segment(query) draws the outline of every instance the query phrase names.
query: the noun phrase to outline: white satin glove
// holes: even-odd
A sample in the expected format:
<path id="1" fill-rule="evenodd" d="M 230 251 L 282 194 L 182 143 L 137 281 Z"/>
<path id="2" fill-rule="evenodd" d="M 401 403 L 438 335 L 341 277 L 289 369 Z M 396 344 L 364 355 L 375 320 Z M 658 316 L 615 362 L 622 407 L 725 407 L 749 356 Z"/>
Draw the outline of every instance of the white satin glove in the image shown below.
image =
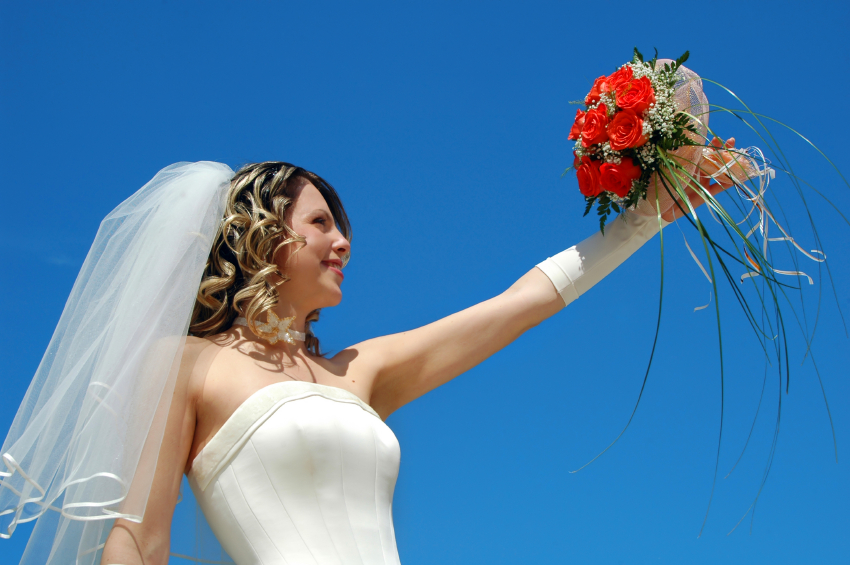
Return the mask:
<path id="1" fill-rule="evenodd" d="M 655 174 L 652 181 L 647 199 L 640 202 L 635 210 L 626 213 L 625 219 L 618 217 L 607 225 L 604 237 L 600 231 L 578 244 L 536 265 L 550 279 L 567 306 L 606 276 L 659 231 L 658 211 L 662 214 L 661 223 L 662 228 L 681 215 L 686 207 L 679 208 L 666 189 L 662 188 Z M 703 189 L 716 196 L 737 182 L 762 174 L 754 160 L 745 153 L 736 151 L 734 137 L 725 142 L 717 138 L 713 138 L 710 147 L 686 146 L 670 154 L 688 173 L 699 180 Z M 681 174 L 686 196 L 695 209 L 705 202 L 692 187 L 690 176 Z M 658 203 L 654 196 L 658 190 Z"/>
<path id="2" fill-rule="evenodd" d="M 628 212 L 624 218 L 618 217 L 607 225 L 604 234 L 598 232 L 576 245 L 536 265 L 551 281 L 566 305 L 568 305 L 600 281 L 659 231 L 659 222 L 657 216 L 643 216 Z M 670 224 L 662 219 L 662 227 Z"/>

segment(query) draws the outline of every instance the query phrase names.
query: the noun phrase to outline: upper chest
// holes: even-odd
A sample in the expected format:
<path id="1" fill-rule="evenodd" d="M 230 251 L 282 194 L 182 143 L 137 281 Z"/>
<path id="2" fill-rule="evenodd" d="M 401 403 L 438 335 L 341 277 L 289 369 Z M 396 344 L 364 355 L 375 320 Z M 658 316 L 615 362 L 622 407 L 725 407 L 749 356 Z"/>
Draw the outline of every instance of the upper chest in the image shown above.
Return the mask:
<path id="1" fill-rule="evenodd" d="M 362 492 L 371 507 L 376 501 L 374 490 L 381 482 L 385 483 L 381 490 L 390 497 L 397 473 L 400 453 L 398 441 L 390 429 L 367 404 L 352 394 L 340 388 L 304 382 L 284 381 L 269 385 L 256 392 L 243 403 L 195 457 L 189 474 L 202 492 L 226 468 L 231 469 L 225 482 L 233 480 L 244 483 L 239 489 L 241 494 L 261 483 L 265 485 L 273 483 L 285 490 L 298 492 L 297 497 L 316 489 L 326 498 L 329 489 L 340 487 L 340 477 L 354 493 Z M 267 508 L 266 502 L 261 502 L 260 509 Z M 345 497 L 330 497 L 339 501 Z"/>
<path id="2" fill-rule="evenodd" d="M 369 404 L 371 378 L 362 367 L 341 355 L 332 359 L 271 356 L 235 346 L 231 347 L 219 347 L 195 367 L 193 378 L 196 426 L 192 452 L 200 450 L 246 400 L 259 390 L 279 382 L 305 382 L 344 389 Z"/>

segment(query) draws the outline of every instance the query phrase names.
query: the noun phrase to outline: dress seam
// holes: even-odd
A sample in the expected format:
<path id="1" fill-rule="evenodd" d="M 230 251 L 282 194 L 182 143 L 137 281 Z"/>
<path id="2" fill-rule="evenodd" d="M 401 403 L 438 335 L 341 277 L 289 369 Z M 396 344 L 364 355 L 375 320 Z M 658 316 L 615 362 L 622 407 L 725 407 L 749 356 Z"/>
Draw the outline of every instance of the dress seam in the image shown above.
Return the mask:
<path id="1" fill-rule="evenodd" d="M 312 493 L 317 507 L 322 519 L 322 523 L 326 533 L 336 554 L 339 563 L 343 563 L 339 550 L 333 537 L 328 527 L 327 521 L 322 506 L 316 494 L 318 490 L 315 480 L 316 480 L 315 473 L 311 473 Z M 316 468 L 314 459 L 311 454 L 310 450 L 306 448 L 305 442 L 302 434 L 298 432 L 298 438 L 307 456 L 310 467 L 315 469 Z"/>
<path id="2" fill-rule="evenodd" d="M 238 520 L 234 520 L 242 533 L 243 539 L 247 541 L 258 562 L 260 559 L 260 554 L 254 544 L 250 539 L 241 524 Z M 220 488 L 221 495 L 232 516 L 236 516 L 236 514 L 233 510 L 231 503 L 227 500 L 227 495 L 224 488 Z M 230 472 L 233 476 L 234 482 L 237 486 L 241 495 L 247 506 L 247 500 L 242 490 L 239 486 L 238 479 L 235 475 L 235 472 L 231 467 Z M 258 518 L 254 515 L 252 510 L 252 514 L 256 520 Z M 261 528 L 262 526 L 259 520 L 257 520 Z M 285 560 L 281 554 L 281 557 Z"/>
<path id="3" fill-rule="evenodd" d="M 340 480 L 343 497 L 343 504 L 345 509 L 347 521 L 349 525 L 349 529 L 358 555 L 359 563 L 364 564 L 363 558 L 355 531 L 351 522 L 351 515 L 348 507 L 348 503 L 345 485 L 345 471 L 344 473 L 345 461 L 342 446 L 342 442 L 340 441 L 339 426 L 339 421 L 337 417 L 334 417 L 334 424 L 337 431 L 336 437 L 340 462 Z"/>
<path id="4" fill-rule="evenodd" d="M 382 561 L 386 563 L 385 554 L 385 547 L 382 533 L 381 531 L 380 518 L 378 514 L 378 473 L 380 465 L 378 452 L 377 441 L 375 430 L 371 425 L 369 427 L 373 442 L 375 467 L 374 478 L 374 505 L 378 536 L 381 548 Z"/>
<path id="5" fill-rule="evenodd" d="M 272 488 L 284 512 L 304 545 L 313 558 L 314 562 L 318 563 L 318 561 L 304 538 L 295 522 L 289 513 L 277 490 L 272 482 Z M 248 442 L 251 446 L 263 470 L 269 478 L 272 476 L 269 472 L 258 449 L 254 446 L 253 437 Z"/>

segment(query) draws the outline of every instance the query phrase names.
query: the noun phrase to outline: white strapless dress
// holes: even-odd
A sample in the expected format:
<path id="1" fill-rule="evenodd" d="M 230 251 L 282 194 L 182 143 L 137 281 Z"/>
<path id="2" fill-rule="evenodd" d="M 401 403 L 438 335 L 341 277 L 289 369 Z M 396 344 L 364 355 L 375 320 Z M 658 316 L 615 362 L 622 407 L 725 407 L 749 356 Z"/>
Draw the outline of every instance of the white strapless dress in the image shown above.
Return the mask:
<path id="1" fill-rule="evenodd" d="M 198 503 L 223 548 L 238 565 L 322 565 L 339 564 L 386 565 L 399 563 L 392 517 L 392 501 L 400 460 L 400 449 L 395 435 L 369 406 L 353 394 L 338 388 L 303 382 L 281 382 L 262 388 L 245 401 L 197 456 L 187 477 Z"/>

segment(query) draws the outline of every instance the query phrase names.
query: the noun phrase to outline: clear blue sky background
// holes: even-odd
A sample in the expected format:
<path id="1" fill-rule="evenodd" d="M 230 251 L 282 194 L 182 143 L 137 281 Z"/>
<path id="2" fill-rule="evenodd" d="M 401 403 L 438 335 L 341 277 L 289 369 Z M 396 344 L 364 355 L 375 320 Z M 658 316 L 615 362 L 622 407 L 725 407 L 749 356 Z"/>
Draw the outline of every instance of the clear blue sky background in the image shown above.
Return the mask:
<path id="1" fill-rule="evenodd" d="M 691 69 L 729 86 L 755 109 L 800 129 L 850 173 L 847 155 L 848 9 L 847 2 L 426 2 L 157 2 L 0 2 L 0 163 L 3 169 L 0 286 L 7 321 L 0 326 L 0 429 L 9 428 L 102 217 L 163 167 L 176 161 L 217 160 L 233 166 L 269 158 L 290 161 L 316 171 L 338 187 L 352 219 L 355 233 L 342 306 L 326 311 L 316 330 L 332 351 L 364 339 L 422 325 L 499 293 L 536 263 L 595 232 L 595 220 L 584 218 L 574 175 L 559 176 L 571 160 L 567 133 L 576 109 L 567 102 L 583 97 L 595 77 L 628 60 L 634 46 L 675 58 L 689 48 Z M 847 337 L 827 285 L 814 347 L 838 436 L 838 464 L 820 389 L 792 318 L 791 394 L 782 394 L 782 425 L 774 463 L 749 535 L 749 521 L 726 537 L 757 494 L 775 422 L 779 385 L 773 368 L 749 450 L 732 476 L 722 480 L 744 445 L 761 391 L 765 363 L 730 291 L 720 293 L 726 360 L 726 410 L 717 489 L 705 532 L 697 539 L 711 489 L 720 419 L 720 382 L 714 310 L 692 311 L 707 300 L 710 287 L 689 257 L 675 226 L 667 236 L 666 292 L 660 343 L 644 399 L 632 426 L 615 448 L 580 473 L 570 474 L 604 447 L 625 423 L 641 385 L 656 318 L 659 272 L 658 237 L 583 298 L 472 371 L 394 414 L 388 421 L 403 447 L 394 512 L 402 563 L 838 563 L 850 553 L 850 420 Z M 808 192 L 844 313 L 850 316 L 850 226 Z M 790 135 L 779 136 L 798 174 L 825 192 L 847 213 L 850 191 L 824 160 Z M 786 204 L 787 222 L 805 248 L 816 246 L 793 186 L 780 174 L 772 188 Z M 17 563 L 29 530 L 22 526 L 11 541 L 0 541 L 0 563 Z M 711 119 L 720 132 L 750 146 L 759 140 L 734 119 Z M 811 326 L 819 293 L 817 285 L 803 289 Z M 736 107 L 731 97 L 709 87 L 710 101 Z M 814 263 L 801 264 L 819 282 L 828 282 Z"/>

